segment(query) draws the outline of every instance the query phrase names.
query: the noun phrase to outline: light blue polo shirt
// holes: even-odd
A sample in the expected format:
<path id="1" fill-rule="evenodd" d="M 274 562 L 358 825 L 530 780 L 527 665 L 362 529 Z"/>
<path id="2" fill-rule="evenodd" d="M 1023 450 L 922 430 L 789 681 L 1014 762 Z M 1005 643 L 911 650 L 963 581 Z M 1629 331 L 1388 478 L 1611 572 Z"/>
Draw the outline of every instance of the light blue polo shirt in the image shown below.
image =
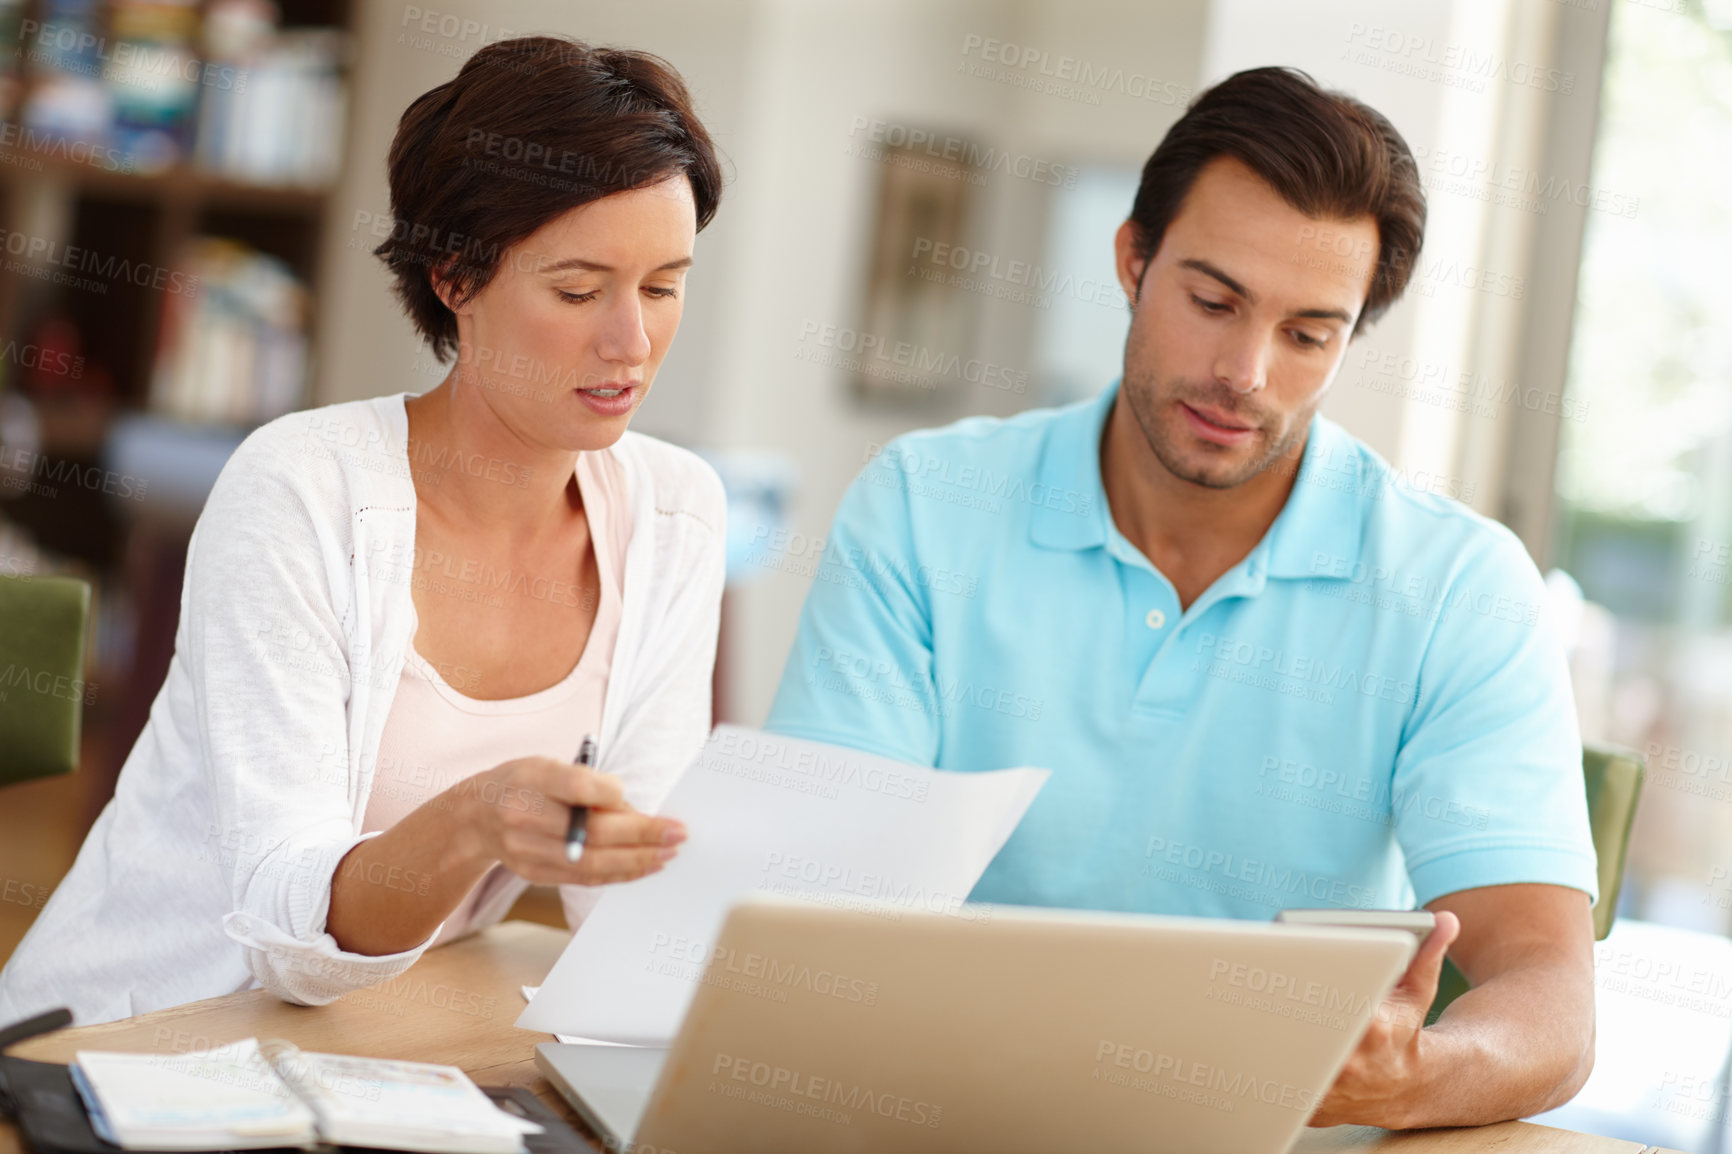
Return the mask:
<path id="1" fill-rule="evenodd" d="M 1406 908 L 1464 888 L 1544 882 L 1596 894 L 1596 860 L 1588 828 L 1579 736 L 1565 658 L 1543 614 L 1544 584 L 1519 541 L 1503 527 L 1446 498 L 1419 491 L 1335 423 L 1315 418 L 1290 499 L 1251 553 L 1181 613 L 1174 587 L 1114 527 L 1102 485 L 1098 448 L 1117 385 L 1090 402 L 1003 419 L 976 418 L 898 438 L 869 461 L 839 507 L 768 722 L 770 729 L 954 771 L 1043 766 L 1054 773 L 971 896 L 973 901 L 1263 919 L 1286 907 Z"/>

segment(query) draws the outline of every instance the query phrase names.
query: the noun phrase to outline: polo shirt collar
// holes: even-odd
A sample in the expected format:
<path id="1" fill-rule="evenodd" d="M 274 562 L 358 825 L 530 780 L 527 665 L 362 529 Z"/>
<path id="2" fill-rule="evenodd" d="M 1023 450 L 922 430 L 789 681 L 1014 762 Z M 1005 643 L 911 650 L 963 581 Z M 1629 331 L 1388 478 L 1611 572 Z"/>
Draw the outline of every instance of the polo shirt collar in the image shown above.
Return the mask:
<path id="1" fill-rule="evenodd" d="M 1373 462 L 1347 432 L 1322 416 L 1313 417 L 1298 475 L 1285 505 L 1265 536 L 1268 552 L 1268 575 L 1273 578 L 1308 578 L 1328 575 L 1323 570 L 1337 568 L 1338 560 L 1358 558 L 1362 523 L 1361 495 L 1378 480 L 1372 476 Z M 1329 566 L 1319 565 L 1319 558 L 1329 558 Z"/>
<path id="2" fill-rule="evenodd" d="M 1370 463 L 1344 429 L 1318 415 L 1312 421 L 1298 476 L 1284 507 L 1253 553 L 1266 553 L 1268 577 L 1301 578 L 1320 576 L 1317 557 L 1350 558 L 1358 556 L 1361 528 L 1360 494 L 1365 490 Z M 1039 482 L 1048 491 L 1074 489 L 1086 500 L 1080 513 L 1045 503 L 1035 505 L 1029 528 L 1032 543 L 1053 549 L 1078 551 L 1108 545 L 1110 514 L 1100 468 L 1100 441 L 1120 387 L 1117 379 L 1096 398 L 1062 409 L 1050 426 L 1040 455 Z"/>
<path id="3" fill-rule="evenodd" d="M 1034 505 L 1029 537 L 1034 544 L 1053 549 L 1078 551 L 1106 545 L 1110 515 L 1100 469 L 1100 444 L 1104 427 L 1118 392 L 1117 380 L 1096 398 L 1063 408 L 1049 426 L 1038 466 L 1039 483 L 1045 492 L 1075 490 L 1081 499 L 1069 509 L 1045 502 Z"/>

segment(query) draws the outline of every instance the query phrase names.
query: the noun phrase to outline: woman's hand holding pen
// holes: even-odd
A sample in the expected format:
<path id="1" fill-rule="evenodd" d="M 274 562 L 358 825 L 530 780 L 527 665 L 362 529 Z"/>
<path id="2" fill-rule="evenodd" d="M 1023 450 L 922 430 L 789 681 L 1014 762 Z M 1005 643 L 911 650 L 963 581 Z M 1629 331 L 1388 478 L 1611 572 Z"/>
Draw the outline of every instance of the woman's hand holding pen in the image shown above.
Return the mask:
<path id="1" fill-rule="evenodd" d="M 633 880 L 663 869 L 687 834 L 677 820 L 641 814 L 625 801 L 620 780 L 587 767 L 543 756 L 510 760 L 461 781 L 421 805 L 386 830 L 353 846 L 334 870 L 326 928 L 343 950 L 372 955 L 399 953 L 427 939 L 496 863 L 533 883 L 594 885 Z M 567 843 L 575 805 L 584 814 L 582 851 L 576 863 L 568 859 Z"/>
<path id="2" fill-rule="evenodd" d="M 638 813 L 626 800 L 618 779 L 583 766 L 544 757 L 515 759 L 464 780 L 445 792 L 462 815 L 459 830 L 474 841 L 473 848 L 489 860 L 497 861 L 532 883 L 593 885 L 629 881 L 660 871 L 674 856 L 687 831 L 680 821 Z M 568 861 L 566 842 L 573 805 L 589 808 L 582 855 L 575 863 Z"/>

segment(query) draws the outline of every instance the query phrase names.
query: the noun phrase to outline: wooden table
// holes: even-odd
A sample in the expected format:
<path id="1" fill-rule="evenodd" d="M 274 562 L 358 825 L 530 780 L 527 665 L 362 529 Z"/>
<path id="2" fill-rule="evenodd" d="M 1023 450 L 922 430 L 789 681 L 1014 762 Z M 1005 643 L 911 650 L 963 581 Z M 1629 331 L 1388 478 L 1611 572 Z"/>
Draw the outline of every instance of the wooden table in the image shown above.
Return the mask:
<path id="1" fill-rule="evenodd" d="M 512 920 L 427 954 L 402 977 L 356 992 L 324 1007 L 293 1006 L 260 989 L 209 999 L 114 1022 L 62 1031 L 17 1045 L 9 1053 L 39 1061 L 69 1062 L 79 1048 L 164 1053 L 206 1047 L 252 1036 L 284 1038 L 305 1049 L 458 1065 L 480 1084 L 526 1086 L 582 1131 L 581 1123 L 533 1064 L 533 1046 L 551 1037 L 513 1026 L 523 1004 L 519 986 L 540 984 L 570 936 L 552 927 Z M 1500 1154 L 1654 1154 L 1639 1144 L 1517 1122 L 1475 1129 L 1393 1133 L 1360 1126 L 1305 1131 L 1295 1154 L 1396 1151 L 1400 1154 L 1452 1154 L 1459 1151 L 1496 1151 Z M 13 1128 L 0 1121 L 0 1154 L 22 1154 L 23 1148 Z"/>

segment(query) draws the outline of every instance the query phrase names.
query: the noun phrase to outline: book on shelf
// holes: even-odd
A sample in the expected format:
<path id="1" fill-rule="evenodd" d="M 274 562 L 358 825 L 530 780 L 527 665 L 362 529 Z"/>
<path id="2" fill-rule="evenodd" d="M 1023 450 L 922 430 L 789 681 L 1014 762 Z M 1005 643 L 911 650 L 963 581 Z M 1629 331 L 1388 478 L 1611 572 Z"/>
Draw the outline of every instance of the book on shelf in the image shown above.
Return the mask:
<path id="1" fill-rule="evenodd" d="M 190 242 L 180 262 L 187 291 L 164 293 L 160 336 L 150 392 L 151 410 L 189 422 L 234 425 L 261 424 L 293 410 L 301 403 L 308 356 L 306 329 L 307 290 L 282 261 L 231 240 L 202 236 Z"/>
<path id="2" fill-rule="evenodd" d="M 15 118 L 22 93 L 22 51 L 0 54 L 0 121 L 9 122 Z M 20 29 L 25 7 L 24 0 L 0 0 L 0 40 L 16 45 L 21 42 Z M 0 138 L 16 134 L 0 128 Z"/>
<path id="3" fill-rule="evenodd" d="M 331 27 L 281 27 L 279 9 L 269 0 L 121 0 L 41 0 L 40 18 L 23 20 L 20 0 L 0 0 L 0 30 L 15 29 L 16 61 L 0 62 L 0 102 L 10 107 L 21 91 L 19 127 L 5 143 L 110 171 L 154 173 L 185 165 L 228 179 L 270 186 L 324 188 L 334 180 L 340 164 L 347 100 L 342 68 L 348 40 L 344 30 Z"/>
<path id="4" fill-rule="evenodd" d="M 206 93 L 199 110 L 195 161 L 202 170 L 256 184 L 322 187 L 334 181 L 340 165 L 346 98 L 339 67 L 346 40 L 341 30 L 329 28 L 290 28 L 276 31 L 261 44 L 223 64 L 216 83 Z"/>
<path id="5" fill-rule="evenodd" d="M 284 1041 L 249 1038 L 208 1049 L 170 1055 L 79 1051 L 70 1073 L 97 1135 L 123 1148 L 141 1150 L 233 1150 L 309 1146 L 314 1143 L 448 1154 L 510 1154 L 525 1150 L 524 1135 L 542 1133 L 542 1126 L 499 1110 L 461 1070 L 452 1066 L 303 1051 Z"/>
<path id="6" fill-rule="evenodd" d="M 131 160 L 131 171 L 147 172 L 166 170 L 182 160 L 186 152 L 202 85 L 207 84 L 207 69 L 196 53 L 200 22 L 196 0 L 113 0 L 105 38 L 99 42 L 103 59 L 100 73 L 111 100 L 110 143 L 115 150 Z"/>

